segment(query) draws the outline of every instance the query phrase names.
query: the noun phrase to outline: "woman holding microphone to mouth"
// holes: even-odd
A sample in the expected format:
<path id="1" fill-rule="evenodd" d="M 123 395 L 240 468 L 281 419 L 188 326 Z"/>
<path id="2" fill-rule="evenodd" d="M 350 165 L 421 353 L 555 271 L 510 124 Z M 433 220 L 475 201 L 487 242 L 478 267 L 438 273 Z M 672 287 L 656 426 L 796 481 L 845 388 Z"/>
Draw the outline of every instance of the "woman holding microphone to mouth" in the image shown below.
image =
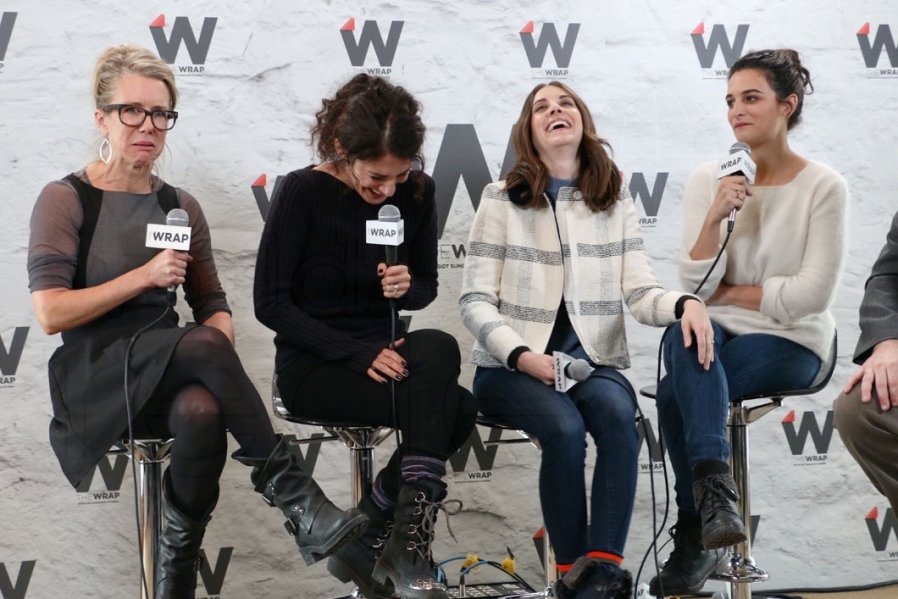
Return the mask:
<path id="1" fill-rule="evenodd" d="M 730 68 L 726 98 L 727 116 L 737 141 L 748 144 L 757 169 L 754 185 L 749 185 L 743 176 L 716 177 L 717 163 L 703 164 L 691 177 L 685 193 L 684 231 L 679 273 L 685 290 L 693 291 L 708 276 L 698 295 L 707 303 L 714 327 L 707 341 L 713 342 L 717 358 L 709 371 L 694 367 L 695 353 L 678 342 L 679 325 L 674 326 L 662 351 L 666 373 L 657 391 L 659 421 L 676 477 L 677 522 L 671 530 L 675 548 L 660 574 L 651 580 L 650 592 L 657 596 L 697 593 L 726 553 L 724 549 L 745 539 L 744 526 L 735 510 L 736 490 L 727 462 L 730 449 L 726 434 L 729 398 L 811 385 L 829 355 L 836 325 L 829 311 L 844 258 L 845 223 L 849 189 L 841 176 L 827 166 L 801 156 L 789 147 L 788 134 L 800 121 L 805 93 L 813 90 L 808 72 L 793 49 L 750 51 Z M 733 210 L 738 211 L 731 236 L 719 262 L 715 263 Z"/>

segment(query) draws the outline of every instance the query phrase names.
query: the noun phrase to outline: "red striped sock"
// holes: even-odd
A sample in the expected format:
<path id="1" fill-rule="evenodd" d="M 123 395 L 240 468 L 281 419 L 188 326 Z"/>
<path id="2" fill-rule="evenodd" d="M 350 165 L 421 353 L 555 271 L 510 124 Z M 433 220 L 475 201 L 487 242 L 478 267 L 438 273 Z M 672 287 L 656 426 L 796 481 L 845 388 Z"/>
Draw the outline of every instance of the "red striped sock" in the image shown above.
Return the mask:
<path id="1" fill-rule="evenodd" d="M 621 566 L 623 561 L 623 557 L 613 553 L 602 551 L 591 551 L 587 553 L 587 557 L 596 559 L 619 566 Z"/>
<path id="2" fill-rule="evenodd" d="M 563 574 L 568 572 L 572 569 L 573 565 L 573 563 L 568 563 L 566 564 L 558 564 L 557 563 L 556 568 L 558 572 Z"/>

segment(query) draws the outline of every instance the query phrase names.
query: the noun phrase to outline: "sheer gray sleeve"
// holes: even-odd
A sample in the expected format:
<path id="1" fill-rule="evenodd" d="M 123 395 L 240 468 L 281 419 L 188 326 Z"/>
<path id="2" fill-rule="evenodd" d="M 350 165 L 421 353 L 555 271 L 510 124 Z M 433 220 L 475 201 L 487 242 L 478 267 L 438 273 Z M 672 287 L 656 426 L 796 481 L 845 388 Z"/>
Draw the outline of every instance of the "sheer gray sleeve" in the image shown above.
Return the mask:
<path id="1" fill-rule="evenodd" d="M 71 288 L 77 264 L 79 245 L 79 232 L 83 219 L 83 212 L 75 190 L 65 181 L 54 181 L 45 186 L 39 195 L 33 210 L 30 225 L 30 236 L 27 263 L 30 291 L 36 291 L 57 288 Z"/>
<path id="2" fill-rule="evenodd" d="M 212 252 L 211 233 L 203 212 L 197 200 L 184 190 L 178 189 L 179 198 L 181 207 L 188 213 L 190 225 L 192 229 L 190 253 L 193 259 L 189 264 L 184 287 L 185 297 L 192 310 L 197 323 L 201 323 L 217 312 L 231 313 L 224 291 L 219 280 Z"/>

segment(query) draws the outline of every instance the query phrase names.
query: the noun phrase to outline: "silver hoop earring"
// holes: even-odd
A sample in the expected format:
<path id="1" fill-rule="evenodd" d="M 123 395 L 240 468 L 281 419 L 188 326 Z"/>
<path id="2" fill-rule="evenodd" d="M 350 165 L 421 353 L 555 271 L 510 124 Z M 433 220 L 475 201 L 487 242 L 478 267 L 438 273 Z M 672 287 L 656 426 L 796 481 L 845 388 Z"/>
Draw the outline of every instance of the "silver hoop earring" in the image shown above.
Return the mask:
<path id="1" fill-rule="evenodd" d="M 98 149 L 99 158 L 103 163 L 108 164 L 112 157 L 113 152 L 110 144 L 107 138 L 104 137 Z M 108 155 L 104 155 L 104 148 L 108 149 Z"/>

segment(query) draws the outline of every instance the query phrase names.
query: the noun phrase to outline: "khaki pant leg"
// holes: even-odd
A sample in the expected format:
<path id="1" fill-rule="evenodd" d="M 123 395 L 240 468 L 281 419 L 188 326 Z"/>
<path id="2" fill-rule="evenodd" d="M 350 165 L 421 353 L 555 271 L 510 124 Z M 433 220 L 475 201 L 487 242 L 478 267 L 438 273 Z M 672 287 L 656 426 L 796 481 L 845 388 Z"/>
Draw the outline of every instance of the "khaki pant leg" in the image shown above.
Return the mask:
<path id="1" fill-rule="evenodd" d="M 861 401 L 860 383 L 848 394 L 841 393 L 833 405 L 835 426 L 844 444 L 878 490 L 887 497 L 894 511 L 898 514 L 898 407 L 885 412 L 880 408 L 874 389 L 872 402 L 865 404 Z"/>

